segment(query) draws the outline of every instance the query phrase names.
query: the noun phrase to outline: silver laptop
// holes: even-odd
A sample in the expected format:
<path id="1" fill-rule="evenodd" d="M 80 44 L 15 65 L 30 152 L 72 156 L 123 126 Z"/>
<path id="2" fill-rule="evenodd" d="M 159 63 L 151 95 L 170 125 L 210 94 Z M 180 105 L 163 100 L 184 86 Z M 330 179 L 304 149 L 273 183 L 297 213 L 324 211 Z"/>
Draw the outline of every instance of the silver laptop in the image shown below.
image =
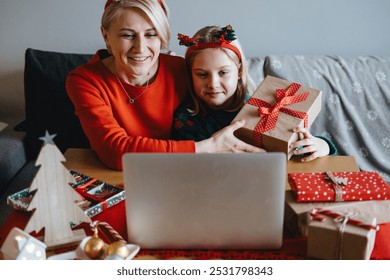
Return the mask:
<path id="1" fill-rule="evenodd" d="M 150 249 L 279 249 L 282 244 L 286 174 L 286 156 L 282 153 L 240 154 L 188 154 L 130 153 L 123 156 L 124 181 L 126 202 L 126 217 L 129 242 Z"/>

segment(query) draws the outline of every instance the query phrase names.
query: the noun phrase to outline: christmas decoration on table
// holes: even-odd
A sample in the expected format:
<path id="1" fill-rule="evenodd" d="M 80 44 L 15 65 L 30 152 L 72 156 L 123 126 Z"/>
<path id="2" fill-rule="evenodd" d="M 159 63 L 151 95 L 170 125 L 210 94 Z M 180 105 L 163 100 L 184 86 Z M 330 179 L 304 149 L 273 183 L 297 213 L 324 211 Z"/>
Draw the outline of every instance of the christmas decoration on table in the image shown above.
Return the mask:
<path id="1" fill-rule="evenodd" d="M 302 202 L 307 202 L 334 201 L 338 202 L 343 201 L 385 200 L 390 199 L 390 187 L 377 172 L 367 172 L 362 171 L 358 172 L 341 172 L 309 173 L 288 173 L 288 180 L 293 191 L 297 201 Z"/>
<path id="2" fill-rule="evenodd" d="M 43 242 L 50 248 L 66 244 L 78 242 L 85 237 L 85 233 L 82 229 L 73 231 L 70 223 L 79 224 L 83 222 L 92 222 L 89 218 L 76 203 L 82 199 L 78 193 L 68 184 L 75 183 L 75 179 L 64 166 L 61 162 L 66 162 L 64 157 L 53 141 L 55 135 L 51 135 L 46 131 L 45 136 L 40 138 L 44 143 L 36 161 L 36 165 L 39 169 L 30 186 L 29 191 L 33 196 L 27 210 L 33 212 L 24 230 L 29 233 L 34 232 L 38 233 L 44 228 Z"/>
<path id="3" fill-rule="evenodd" d="M 69 170 L 70 174 L 75 178 L 76 182 L 74 183 L 70 183 L 70 186 L 76 190 L 81 195 L 80 200 L 76 202 L 90 218 L 91 218 L 102 212 L 106 209 L 112 207 L 125 199 L 123 186 L 115 186 L 72 170 Z M 7 197 L 7 204 L 11 206 L 16 210 L 27 211 L 29 205 L 33 197 L 33 193 L 30 193 L 28 188 L 27 188 Z"/>
<path id="4" fill-rule="evenodd" d="M 379 228 L 375 218 L 370 218 L 358 216 L 351 212 L 337 212 L 321 209 L 313 209 L 310 213 L 312 219 L 309 225 L 308 232 L 308 242 L 307 251 L 308 257 L 333 260 L 338 259 L 350 260 L 369 259 L 375 243 L 376 232 Z"/>
<path id="5" fill-rule="evenodd" d="M 83 239 L 75 251 L 68 252 L 52 256 L 52 257 L 47 258 L 52 260 L 69 259 L 96 260 L 129 260 L 134 258 L 141 248 L 137 245 L 133 244 L 127 244 L 126 242 L 108 223 L 104 222 L 95 221 L 90 224 L 94 236 L 90 236 Z M 99 227 L 103 228 L 106 232 L 104 240 L 99 235 Z M 107 245 L 106 241 L 111 239 L 115 240 Z M 101 232 L 105 232 L 102 229 Z"/>
<path id="6" fill-rule="evenodd" d="M 9 233 L 3 244 L 1 248 L 1 252 L 3 253 L 4 259 L 11 260 L 46 260 L 46 244 L 35 238 L 15 226 Z"/>
<path id="7" fill-rule="evenodd" d="M 294 128 L 303 126 L 309 128 L 316 118 L 321 109 L 321 99 L 322 91 L 268 75 L 241 110 L 233 121 L 244 119 L 245 123 L 244 127 L 237 130 L 236 133 L 237 137 L 246 142 L 273 152 L 285 152 L 289 160 L 293 154 L 293 150 L 289 148 L 290 144 L 298 139 L 299 135 L 293 131 Z"/>
<path id="8" fill-rule="evenodd" d="M 49 252 L 49 258 L 46 251 L 47 247 L 44 243 L 20 229 L 15 227 L 10 231 L 1 248 L 1 252 L 6 260 L 70 260 L 74 259 L 87 260 L 129 260 L 134 258 L 141 248 L 137 245 L 129 244 L 107 223 L 105 222 L 94 221 L 90 225 L 94 235 L 86 237 L 78 244 L 77 248 L 70 246 L 60 247 Z M 98 228 L 100 228 L 101 235 L 100 237 Z M 65 253 L 58 253 L 60 251 Z"/>

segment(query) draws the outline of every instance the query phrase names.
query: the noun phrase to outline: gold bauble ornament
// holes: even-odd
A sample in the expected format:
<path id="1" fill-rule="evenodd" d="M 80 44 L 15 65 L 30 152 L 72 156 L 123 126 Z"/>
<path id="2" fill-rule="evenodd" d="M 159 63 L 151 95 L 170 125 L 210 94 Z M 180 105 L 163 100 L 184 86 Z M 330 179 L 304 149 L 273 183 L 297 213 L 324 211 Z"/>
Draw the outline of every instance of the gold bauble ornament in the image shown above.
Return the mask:
<path id="1" fill-rule="evenodd" d="M 85 254 L 91 259 L 93 259 L 93 260 L 102 258 L 106 253 L 108 245 L 101 239 L 99 238 L 97 233 L 97 229 L 96 229 L 93 236 L 86 242 L 84 249 Z"/>
<path id="2" fill-rule="evenodd" d="M 112 243 L 108 246 L 107 253 L 109 255 L 113 255 L 113 254 L 117 255 L 122 258 L 125 259 L 129 256 L 131 252 L 129 248 L 121 241 L 117 241 Z"/>

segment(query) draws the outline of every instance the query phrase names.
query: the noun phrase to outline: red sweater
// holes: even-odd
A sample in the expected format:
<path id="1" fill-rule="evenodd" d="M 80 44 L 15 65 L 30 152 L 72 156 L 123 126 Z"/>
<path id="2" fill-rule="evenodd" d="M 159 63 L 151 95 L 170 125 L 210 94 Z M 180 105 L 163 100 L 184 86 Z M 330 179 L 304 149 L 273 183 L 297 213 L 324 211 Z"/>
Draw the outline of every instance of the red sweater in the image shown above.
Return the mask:
<path id="1" fill-rule="evenodd" d="M 101 60 L 98 51 L 89 63 L 80 66 L 69 73 L 66 84 L 67 92 L 75 107 L 75 112 L 79 119 L 86 135 L 101 161 L 110 168 L 122 170 L 122 155 L 129 152 L 195 152 L 195 146 L 194 141 L 176 141 L 168 140 L 171 136 L 173 113 L 188 92 L 186 80 L 184 76 L 185 70 L 184 59 L 179 57 L 161 54 L 160 56 L 158 73 L 156 79 L 147 87 L 145 92 L 133 104 L 129 104 L 129 99 L 117 80 L 115 75 L 106 69 Z M 145 88 L 130 85 L 122 82 L 130 96 L 134 98 L 141 94 Z"/>

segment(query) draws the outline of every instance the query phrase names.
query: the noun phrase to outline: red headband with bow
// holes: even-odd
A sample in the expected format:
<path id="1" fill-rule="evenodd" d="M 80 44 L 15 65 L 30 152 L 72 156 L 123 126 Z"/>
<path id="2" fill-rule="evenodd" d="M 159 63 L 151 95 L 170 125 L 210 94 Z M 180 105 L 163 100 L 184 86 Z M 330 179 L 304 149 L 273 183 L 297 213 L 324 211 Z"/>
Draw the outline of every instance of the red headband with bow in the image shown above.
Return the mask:
<path id="1" fill-rule="evenodd" d="M 188 48 L 185 55 L 187 57 L 196 50 L 210 48 L 224 48 L 232 50 L 237 56 L 241 61 L 241 54 L 239 49 L 230 42 L 236 40 L 235 33 L 231 25 L 227 25 L 227 26 L 223 28 L 214 36 L 220 40 L 217 42 L 213 42 L 199 43 L 199 38 L 195 38 L 184 35 L 179 33 L 178 36 L 179 44 L 182 45 L 187 46 Z"/>

